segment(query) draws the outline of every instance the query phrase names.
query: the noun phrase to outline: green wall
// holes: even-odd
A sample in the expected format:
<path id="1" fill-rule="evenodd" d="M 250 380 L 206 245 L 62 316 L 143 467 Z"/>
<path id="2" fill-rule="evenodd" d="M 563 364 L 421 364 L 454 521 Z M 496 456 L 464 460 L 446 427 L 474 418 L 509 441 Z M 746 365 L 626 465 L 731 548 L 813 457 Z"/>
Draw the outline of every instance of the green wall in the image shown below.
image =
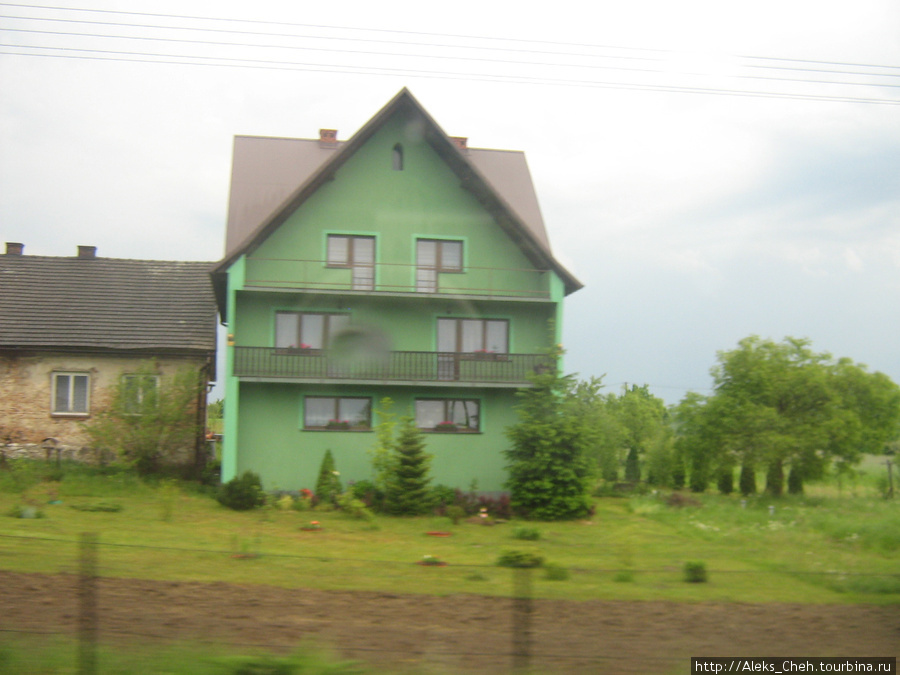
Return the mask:
<path id="1" fill-rule="evenodd" d="M 332 451 L 343 483 L 372 478 L 370 450 L 376 442 L 375 431 L 304 431 L 302 419 L 303 397 L 310 395 L 325 396 L 335 395 L 372 397 L 375 409 L 385 396 L 395 401 L 392 410 L 400 415 L 412 414 L 416 397 L 476 398 L 480 401 L 481 433 L 425 433 L 427 451 L 434 456 L 431 473 L 433 483 L 468 489 L 474 479 L 481 491 L 498 491 L 503 489 L 505 460 L 501 451 L 508 446 L 504 430 L 515 421 L 513 391 L 460 388 L 430 388 L 426 390 L 398 387 L 367 387 L 257 383 L 240 384 L 241 415 L 236 473 L 249 469 L 260 474 L 266 489 L 298 490 L 304 488 L 314 489 L 322 457 L 328 448 Z M 378 418 L 373 414 L 373 425 Z"/>

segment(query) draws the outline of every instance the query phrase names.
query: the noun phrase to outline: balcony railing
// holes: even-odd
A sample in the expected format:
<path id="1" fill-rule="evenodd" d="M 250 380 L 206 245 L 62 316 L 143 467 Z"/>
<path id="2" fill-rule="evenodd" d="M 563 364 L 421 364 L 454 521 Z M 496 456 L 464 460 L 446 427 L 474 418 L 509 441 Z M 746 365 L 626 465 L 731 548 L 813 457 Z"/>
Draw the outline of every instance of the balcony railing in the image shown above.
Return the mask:
<path id="1" fill-rule="evenodd" d="M 546 369 L 549 365 L 547 356 L 539 354 L 511 354 L 432 352 L 390 352 L 381 357 L 342 359 L 323 350 L 252 347 L 235 347 L 234 376 L 266 379 L 325 380 L 360 380 L 398 383 L 402 382 L 492 384 L 504 384 L 522 386 L 529 384 L 528 375 Z"/>
<path id="2" fill-rule="evenodd" d="M 466 266 L 462 272 L 441 272 L 407 263 L 377 263 L 370 265 L 339 267 L 328 267 L 325 260 L 284 259 L 247 257 L 244 288 L 306 290 L 339 292 L 390 293 L 416 294 L 424 296 L 438 294 L 475 296 L 493 298 L 511 298 L 545 300 L 550 298 L 549 275 L 545 270 Z"/>

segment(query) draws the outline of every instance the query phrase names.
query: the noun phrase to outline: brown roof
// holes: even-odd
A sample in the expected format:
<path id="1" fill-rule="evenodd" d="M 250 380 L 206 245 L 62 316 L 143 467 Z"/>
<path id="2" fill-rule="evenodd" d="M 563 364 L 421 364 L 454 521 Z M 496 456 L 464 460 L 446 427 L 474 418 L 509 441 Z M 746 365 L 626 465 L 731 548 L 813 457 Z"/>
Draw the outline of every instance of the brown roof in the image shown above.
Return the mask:
<path id="1" fill-rule="evenodd" d="M 104 258 L 54 257 L 15 255 L 0 255 L 0 349 L 125 350 L 165 353 L 214 352 L 216 337 L 216 307 L 208 272 L 214 264 L 207 262 L 153 261 Z"/>
<path id="2" fill-rule="evenodd" d="M 460 150 L 405 87 L 349 140 L 327 148 L 317 140 L 239 136 L 235 138 L 231 190 L 226 238 L 226 257 L 215 270 L 218 286 L 223 283 L 221 276 L 230 264 L 242 254 L 251 252 L 312 194 L 378 130 L 391 116 L 400 112 L 419 118 L 424 122 L 424 138 L 492 214 L 498 223 L 536 265 L 553 269 L 563 280 L 567 293 L 577 290 L 583 285 L 553 257 L 528 167 L 523 152 L 478 149 Z"/>

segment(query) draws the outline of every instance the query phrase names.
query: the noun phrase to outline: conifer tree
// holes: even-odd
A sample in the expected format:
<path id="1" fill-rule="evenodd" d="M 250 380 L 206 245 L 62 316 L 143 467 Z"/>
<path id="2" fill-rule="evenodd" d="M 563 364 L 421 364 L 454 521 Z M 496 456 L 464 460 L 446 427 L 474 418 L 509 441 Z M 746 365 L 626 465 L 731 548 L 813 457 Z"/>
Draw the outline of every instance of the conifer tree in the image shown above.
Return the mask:
<path id="1" fill-rule="evenodd" d="M 530 377 L 533 386 L 519 391 L 518 422 L 506 431 L 513 447 L 507 451 L 509 477 L 506 484 L 510 491 L 510 500 L 514 511 L 530 518 L 544 520 L 559 520 L 580 518 L 589 514 L 592 507 L 590 496 L 592 469 L 588 456 L 589 431 L 582 416 L 571 413 L 578 399 L 573 395 L 574 377 L 559 374 L 558 365 L 562 350 L 557 347 L 548 355 L 552 365 Z"/>
<path id="2" fill-rule="evenodd" d="M 394 477 L 387 487 L 386 504 L 388 512 L 398 515 L 420 515 L 428 512 L 430 508 L 429 497 L 429 473 L 432 456 L 425 452 L 424 434 L 415 426 L 413 418 L 405 417 L 400 420 L 398 437 L 394 446 Z"/>
<path id="3" fill-rule="evenodd" d="M 338 497 L 342 492 L 342 486 L 331 451 L 327 449 L 321 464 L 315 490 L 315 494 L 319 503 L 335 503 Z"/>

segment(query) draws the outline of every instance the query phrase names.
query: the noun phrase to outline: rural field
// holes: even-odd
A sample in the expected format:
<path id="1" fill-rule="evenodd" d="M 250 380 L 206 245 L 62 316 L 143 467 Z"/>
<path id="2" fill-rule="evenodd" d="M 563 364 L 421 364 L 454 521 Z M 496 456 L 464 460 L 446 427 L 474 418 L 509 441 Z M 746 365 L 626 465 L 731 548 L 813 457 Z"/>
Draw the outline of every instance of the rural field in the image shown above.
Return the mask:
<path id="1" fill-rule="evenodd" d="M 591 519 L 564 523 L 509 522 L 486 525 L 477 517 L 454 524 L 447 517 L 356 518 L 337 510 L 296 511 L 273 504 L 251 512 L 229 511 L 195 485 L 173 481 L 147 481 L 122 471 L 13 461 L 0 477 L 0 673 L 76 673 L 82 533 L 96 533 L 97 621 L 100 648 L 98 672 L 410 672 L 435 673 L 508 672 L 524 652 L 534 672 L 686 673 L 692 656 L 897 656 L 900 627 L 900 500 L 882 498 L 884 459 L 872 457 L 855 478 L 809 486 L 804 496 L 778 498 L 651 493 L 598 498 Z M 278 654 L 286 662 L 308 664 L 305 670 L 239 670 L 229 658 L 260 651 Z M 526 571 L 497 566 L 497 558 L 512 551 L 539 555 L 544 566 Z M 708 580 L 697 584 L 685 581 L 685 563 L 699 563 Z M 311 654 L 312 644 L 333 650 L 332 657 Z M 425 556 L 444 565 L 422 565 Z"/>

